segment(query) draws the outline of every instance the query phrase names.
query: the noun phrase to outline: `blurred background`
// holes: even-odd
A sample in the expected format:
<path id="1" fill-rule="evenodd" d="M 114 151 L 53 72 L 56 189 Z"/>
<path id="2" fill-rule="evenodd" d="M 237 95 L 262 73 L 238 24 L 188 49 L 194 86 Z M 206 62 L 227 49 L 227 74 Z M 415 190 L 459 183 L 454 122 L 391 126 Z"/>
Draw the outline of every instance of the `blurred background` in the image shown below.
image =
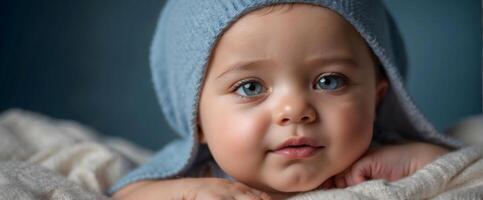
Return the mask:
<path id="1" fill-rule="evenodd" d="M 53 117 L 78 121 L 93 128 L 106 135 L 122 137 L 155 151 L 175 136 L 164 121 L 152 87 L 148 64 L 149 47 L 163 1 L 157 0 L 131 1 L 127 0 L 106 1 L 90 0 L 77 1 L 55 0 L 46 1 L 24 0 L 1 0 L 0 8 L 0 112 L 13 108 L 20 108 L 42 113 Z M 442 131 L 462 119 L 482 112 L 482 80 L 481 57 L 482 53 L 481 26 L 481 1 L 475 0 L 454 1 L 450 0 L 409 0 L 405 1 L 385 0 L 386 4 L 400 30 L 408 55 L 407 87 L 416 104 L 433 124 Z"/>

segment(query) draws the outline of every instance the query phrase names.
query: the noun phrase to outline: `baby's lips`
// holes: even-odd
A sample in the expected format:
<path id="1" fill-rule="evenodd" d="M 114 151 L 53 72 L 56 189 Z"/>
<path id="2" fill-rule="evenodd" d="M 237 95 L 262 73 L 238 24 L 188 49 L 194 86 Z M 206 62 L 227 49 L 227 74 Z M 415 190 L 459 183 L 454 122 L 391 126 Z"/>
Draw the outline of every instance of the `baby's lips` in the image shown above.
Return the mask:
<path id="1" fill-rule="evenodd" d="M 274 150 L 275 151 L 280 150 L 287 147 L 298 146 L 308 146 L 316 148 L 324 147 L 320 145 L 319 145 L 317 141 L 315 139 L 303 136 L 304 137 L 293 137 L 286 140 L 281 144 L 277 146 Z"/>

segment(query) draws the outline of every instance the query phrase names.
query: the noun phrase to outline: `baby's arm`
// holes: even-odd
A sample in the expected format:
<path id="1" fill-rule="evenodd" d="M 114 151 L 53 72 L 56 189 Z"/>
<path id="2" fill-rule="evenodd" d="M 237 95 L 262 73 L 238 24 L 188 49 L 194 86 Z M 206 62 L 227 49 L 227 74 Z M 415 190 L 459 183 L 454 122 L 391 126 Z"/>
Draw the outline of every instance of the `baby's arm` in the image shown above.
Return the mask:
<path id="1" fill-rule="evenodd" d="M 178 179 L 163 180 L 151 181 L 139 181 L 126 186 L 114 194 L 113 198 L 116 200 L 136 200 L 141 199 L 145 200 L 164 199 L 187 199 L 191 200 L 202 199 L 237 199 L 235 200 L 244 199 L 242 200 L 260 199 L 265 200 L 270 198 L 267 194 L 251 188 L 241 183 L 219 178 L 182 178 Z"/>
<path id="2" fill-rule="evenodd" d="M 334 180 L 336 187 L 341 188 L 358 184 L 367 180 L 376 179 L 384 179 L 390 181 L 395 181 L 407 176 L 411 175 L 419 169 L 423 167 L 442 155 L 446 154 L 450 151 L 442 147 L 431 144 L 419 142 L 410 142 L 412 143 L 393 145 L 387 145 L 377 148 L 371 149 L 350 167 L 343 172 L 334 177 Z"/>

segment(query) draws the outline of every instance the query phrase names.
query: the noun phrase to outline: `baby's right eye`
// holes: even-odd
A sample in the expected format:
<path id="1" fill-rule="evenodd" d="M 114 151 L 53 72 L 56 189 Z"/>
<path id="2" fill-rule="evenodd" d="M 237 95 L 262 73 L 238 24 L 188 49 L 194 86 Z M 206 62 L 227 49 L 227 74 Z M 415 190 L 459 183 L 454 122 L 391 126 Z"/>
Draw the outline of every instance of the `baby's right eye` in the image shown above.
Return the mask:
<path id="1" fill-rule="evenodd" d="M 247 81 L 242 81 L 235 86 L 236 88 L 235 92 L 239 95 L 243 97 L 254 97 L 259 95 L 263 93 L 264 91 L 265 90 L 263 85 L 257 81 L 253 80 L 249 80 Z"/>

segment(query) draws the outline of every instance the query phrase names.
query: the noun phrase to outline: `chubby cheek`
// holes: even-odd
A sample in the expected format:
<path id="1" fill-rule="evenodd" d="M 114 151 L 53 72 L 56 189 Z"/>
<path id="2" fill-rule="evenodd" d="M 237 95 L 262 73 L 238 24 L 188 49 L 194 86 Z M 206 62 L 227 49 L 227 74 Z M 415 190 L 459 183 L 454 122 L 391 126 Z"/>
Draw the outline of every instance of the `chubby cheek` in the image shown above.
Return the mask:
<path id="1" fill-rule="evenodd" d="M 324 113 L 328 130 L 328 138 L 330 147 L 329 150 L 329 159 L 336 165 L 337 173 L 343 170 L 359 158 L 367 149 L 371 141 L 372 137 L 374 113 L 374 106 L 366 103 L 366 101 L 359 99 L 359 101 L 348 101 L 326 109 Z"/>
<path id="2" fill-rule="evenodd" d="M 207 143 L 213 156 L 222 169 L 231 176 L 241 181 L 250 181 L 255 179 L 253 172 L 257 170 L 263 163 L 265 148 L 265 133 L 269 126 L 271 118 L 262 112 L 255 109 L 251 110 L 236 109 L 236 107 L 223 107 L 220 103 L 218 106 L 210 111 L 211 116 L 203 120 L 202 128 L 206 138 Z"/>

